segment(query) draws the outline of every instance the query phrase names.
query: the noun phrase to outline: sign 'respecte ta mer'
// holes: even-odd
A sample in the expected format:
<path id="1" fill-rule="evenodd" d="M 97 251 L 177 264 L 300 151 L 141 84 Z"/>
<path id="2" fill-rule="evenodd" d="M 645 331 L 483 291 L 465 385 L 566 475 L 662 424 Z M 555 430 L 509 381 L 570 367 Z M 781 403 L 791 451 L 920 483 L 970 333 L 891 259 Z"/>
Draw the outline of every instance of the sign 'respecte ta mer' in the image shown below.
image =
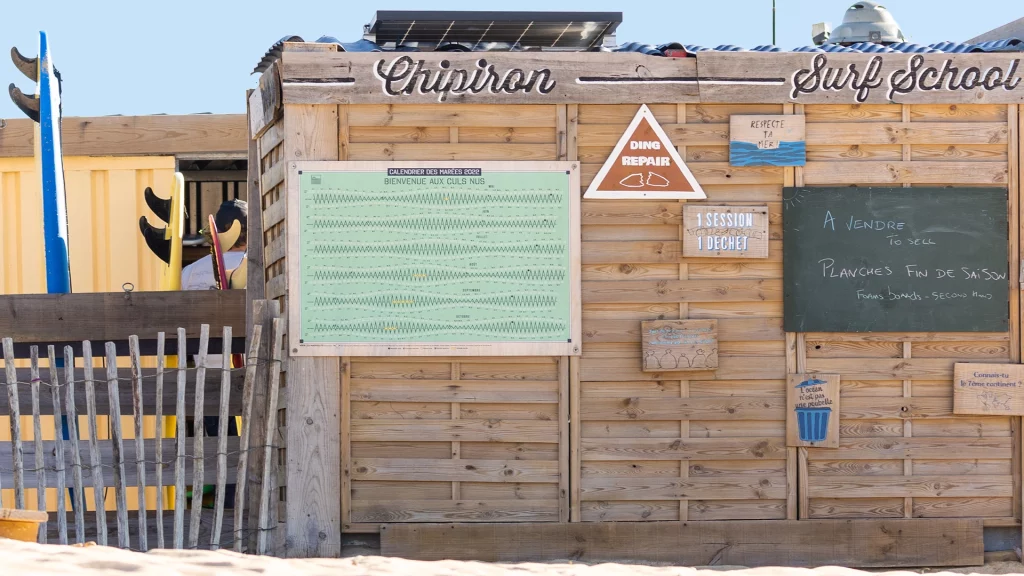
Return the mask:
<path id="1" fill-rule="evenodd" d="M 804 166 L 806 162 L 805 127 L 805 119 L 803 115 L 732 115 L 730 119 L 730 164 L 734 166 Z"/>
<path id="2" fill-rule="evenodd" d="M 1009 307 L 1007 189 L 1003 188 L 822 188 L 784 188 L 783 197 L 784 328 L 788 332 L 1006 332 L 1009 327 Z"/>

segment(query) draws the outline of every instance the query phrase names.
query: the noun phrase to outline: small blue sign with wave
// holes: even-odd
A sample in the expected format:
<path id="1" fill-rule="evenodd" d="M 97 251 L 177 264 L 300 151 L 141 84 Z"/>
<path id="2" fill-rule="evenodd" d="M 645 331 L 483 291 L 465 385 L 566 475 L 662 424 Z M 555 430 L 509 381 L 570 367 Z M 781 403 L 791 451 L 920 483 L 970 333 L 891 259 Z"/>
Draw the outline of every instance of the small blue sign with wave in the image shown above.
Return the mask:
<path id="1" fill-rule="evenodd" d="M 758 148 L 757 143 L 738 141 L 730 141 L 730 165 L 735 166 L 804 166 L 806 161 L 806 146 L 804 141 L 780 141 L 778 148 L 770 149 Z"/>

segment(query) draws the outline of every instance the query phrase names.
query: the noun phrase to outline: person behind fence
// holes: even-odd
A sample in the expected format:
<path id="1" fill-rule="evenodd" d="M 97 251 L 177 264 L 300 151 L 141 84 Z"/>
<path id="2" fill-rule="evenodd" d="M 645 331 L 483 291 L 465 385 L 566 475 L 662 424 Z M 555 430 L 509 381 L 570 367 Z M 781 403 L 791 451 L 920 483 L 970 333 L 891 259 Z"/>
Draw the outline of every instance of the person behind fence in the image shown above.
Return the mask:
<path id="1" fill-rule="evenodd" d="M 246 258 L 247 205 L 245 201 L 235 199 L 221 204 L 214 218 L 217 231 L 222 233 L 231 228 L 236 220 L 241 224 L 241 233 L 233 246 L 224 246 L 224 264 L 227 276 L 223 281 L 230 286 L 231 276 L 239 268 Z M 181 290 L 206 290 L 217 289 L 214 267 L 215 263 L 212 255 L 207 255 L 182 269 Z M 206 416 L 203 420 L 206 436 L 216 437 L 219 429 L 219 418 L 215 416 Z M 208 354 L 206 365 L 207 369 L 221 369 L 223 360 L 221 354 Z M 237 419 L 233 417 L 228 420 L 228 436 L 239 436 Z M 213 486 L 203 486 L 203 506 L 208 508 L 210 499 L 213 495 Z M 235 485 L 230 483 L 225 490 L 226 502 L 233 502 Z M 190 436 L 195 435 L 193 422 L 191 418 L 186 420 Z M 194 356 L 193 361 L 197 363 L 198 358 Z M 208 235 L 215 231 L 207 231 Z"/>

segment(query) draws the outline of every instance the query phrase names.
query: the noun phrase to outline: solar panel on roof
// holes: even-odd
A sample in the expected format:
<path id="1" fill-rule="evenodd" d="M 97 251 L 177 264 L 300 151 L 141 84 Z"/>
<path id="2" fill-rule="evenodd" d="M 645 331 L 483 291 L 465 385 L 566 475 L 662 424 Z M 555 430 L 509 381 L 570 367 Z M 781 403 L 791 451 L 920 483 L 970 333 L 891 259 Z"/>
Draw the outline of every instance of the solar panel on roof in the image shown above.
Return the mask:
<path id="1" fill-rule="evenodd" d="M 440 45 L 452 43 L 473 48 L 486 43 L 494 43 L 512 46 L 575 49 L 586 49 L 601 45 L 605 37 L 613 33 L 622 20 L 622 12 L 499 12 L 477 11 L 378 11 L 366 29 L 377 44 L 409 45 L 414 44 Z"/>

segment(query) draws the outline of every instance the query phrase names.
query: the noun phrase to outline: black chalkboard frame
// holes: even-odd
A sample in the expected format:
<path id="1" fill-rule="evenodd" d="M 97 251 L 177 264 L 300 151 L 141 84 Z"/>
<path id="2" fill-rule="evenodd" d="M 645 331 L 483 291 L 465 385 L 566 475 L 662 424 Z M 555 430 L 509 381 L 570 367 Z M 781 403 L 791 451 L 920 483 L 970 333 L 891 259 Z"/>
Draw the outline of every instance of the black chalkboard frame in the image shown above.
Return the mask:
<path id="1" fill-rule="evenodd" d="M 783 192 L 784 330 L 788 332 L 1007 332 L 1009 328 L 1009 256 L 1008 189 L 996 187 L 786 187 Z M 946 267 L 959 273 L 962 264 L 1006 275 L 1004 281 L 945 277 L 940 281 L 933 270 L 930 278 L 901 278 L 907 270 L 898 270 L 907 251 L 914 251 L 915 271 Z M 886 211 L 900 213 L 901 229 L 865 230 L 863 237 L 847 229 L 853 219 L 871 220 L 878 215 L 884 229 L 890 226 Z M 823 272 L 822 258 L 835 258 L 841 268 L 881 272 L 855 279 L 831 277 L 834 271 Z M 890 235 L 904 242 L 938 241 L 938 246 L 897 246 L 880 242 Z M 827 223 L 840 231 L 835 234 L 825 228 L 826 209 L 836 221 Z M 957 296 L 951 301 L 931 300 L 932 294 Z M 902 294 L 919 300 L 902 300 Z"/>

